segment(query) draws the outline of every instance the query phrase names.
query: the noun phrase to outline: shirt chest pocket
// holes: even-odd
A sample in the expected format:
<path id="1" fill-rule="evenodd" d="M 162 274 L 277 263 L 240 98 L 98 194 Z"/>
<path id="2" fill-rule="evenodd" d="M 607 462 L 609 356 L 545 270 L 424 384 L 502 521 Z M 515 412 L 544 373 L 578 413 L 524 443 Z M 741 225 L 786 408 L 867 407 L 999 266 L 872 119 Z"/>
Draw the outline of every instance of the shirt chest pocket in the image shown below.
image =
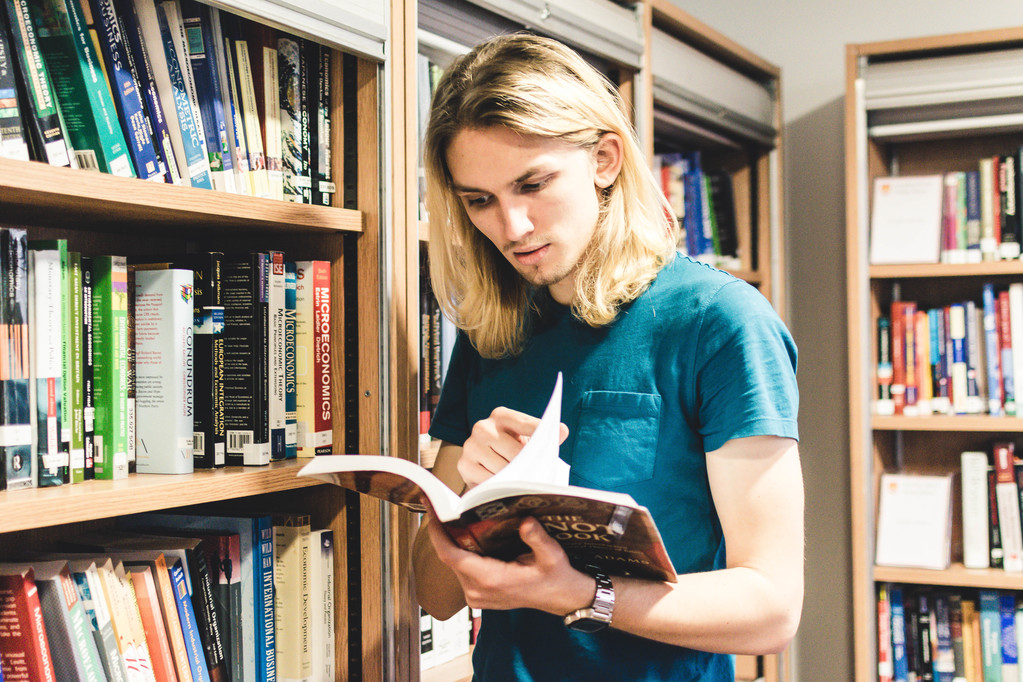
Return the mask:
<path id="1" fill-rule="evenodd" d="M 590 487 L 613 488 L 649 480 L 654 474 L 659 434 L 659 419 L 662 397 L 654 394 L 606 391 L 589 391 L 582 396 L 571 470 L 573 483 Z"/>

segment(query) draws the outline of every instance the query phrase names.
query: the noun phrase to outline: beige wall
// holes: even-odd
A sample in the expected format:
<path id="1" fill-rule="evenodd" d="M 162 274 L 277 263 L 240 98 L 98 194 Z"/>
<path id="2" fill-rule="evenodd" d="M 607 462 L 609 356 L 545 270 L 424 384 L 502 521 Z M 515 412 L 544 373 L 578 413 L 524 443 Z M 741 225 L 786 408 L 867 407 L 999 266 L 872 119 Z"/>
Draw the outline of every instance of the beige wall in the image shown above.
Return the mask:
<path id="1" fill-rule="evenodd" d="M 851 618 L 848 437 L 845 326 L 843 127 L 844 59 L 846 44 L 1023 25 L 1023 4 L 1020 0 L 930 1 L 875 0 L 826 2 L 799 0 L 784 2 L 748 2 L 740 0 L 673 0 L 679 7 L 781 68 L 785 145 L 786 227 L 790 324 L 800 350 L 798 375 L 801 393 L 801 449 L 807 492 L 807 589 L 802 624 L 795 648 L 796 680 L 851 680 L 853 668 Z"/>

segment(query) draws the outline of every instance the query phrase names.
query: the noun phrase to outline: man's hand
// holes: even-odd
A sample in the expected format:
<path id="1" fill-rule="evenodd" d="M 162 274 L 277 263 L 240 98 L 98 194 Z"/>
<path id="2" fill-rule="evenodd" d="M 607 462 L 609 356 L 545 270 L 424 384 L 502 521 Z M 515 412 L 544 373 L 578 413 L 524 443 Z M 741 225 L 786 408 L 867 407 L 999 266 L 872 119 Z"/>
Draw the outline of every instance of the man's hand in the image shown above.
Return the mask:
<path id="1" fill-rule="evenodd" d="M 538 521 L 529 517 L 520 524 L 519 535 L 531 551 L 510 562 L 480 556 L 459 548 L 448 536 L 431 511 L 428 527 L 429 536 L 438 557 L 457 577 L 468 605 L 475 608 L 502 610 L 518 608 L 533 608 L 560 616 L 591 604 L 596 586 L 593 578 L 572 568 L 561 546 L 546 533 Z"/>
<path id="2" fill-rule="evenodd" d="M 462 453 L 457 465 L 457 471 L 469 489 L 488 479 L 506 466 L 522 449 L 540 422 L 538 418 L 503 407 L 494 408 L 489 418 L 476 422 L 469 437 L 462 446 Z M 568 427 L 561 423 L 559 443 L 564 441 L 568 435 Z"/>

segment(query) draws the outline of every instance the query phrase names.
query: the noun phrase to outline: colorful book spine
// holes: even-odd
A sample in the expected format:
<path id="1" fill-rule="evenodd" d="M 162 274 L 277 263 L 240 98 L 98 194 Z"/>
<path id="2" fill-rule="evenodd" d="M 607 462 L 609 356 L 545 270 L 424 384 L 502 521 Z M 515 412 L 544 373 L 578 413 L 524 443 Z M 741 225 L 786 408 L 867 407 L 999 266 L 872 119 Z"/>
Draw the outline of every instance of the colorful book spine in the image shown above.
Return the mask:
<path id="1" fill-rule="evenodd" d="M 297 458 L 297 419 L 296 346 L 297 276 L 295 262 L 286 260 L 285 265 L 284 356 L 285 362 L 285 459 Z"/>
<path id="2" fill-rule="evenodd" d="M 905 606 L 902 587 L 896 584 L 890 584 L 888 588 L 888 596 L 890 605 L 892 646 L 892 665 L 894 682 L 908 682 L 908 661 L 906 645 L 906 619 Z"/>
<path id="3" fill-rule="evenodd" d="M 306 457 L 331 453 L 333 442 L 333 393 L 330 361 L 331 355 L 331 278 L 329 261 L 301 261 L 296 263 L 296 395 L 298 457 Z"/>
<path id="4" fill-rule="evenodd" d="M 95 424 L 93 320 L 92 310 L 93 300 L 93 285 L 92 258 L 83 255 L 81 259 L 82 285 L 82 380 L 84 471 L 84 479 L 89 480 L 95 478 Z"/>
<path id="5" fill-rule="evenodd" d="M 221 15 L 226 37 L 234 48 L 230 52 L 237 84 L 245 144 L 248 154 L 251 194 L 266 198 L 270 198 L 270 185 L 263 140 L 264 125 L 262 121 L 257 96 L 255 76 L 250 56 L 248 41 L 241 28 L 241 20 L 231 14 Z"/>
<path id="6" fill-rule="evenodd" d="M 306 192 L 309 188 L 308 163 L 305 146 L 307 113 L 304 109 L 305 102 L 304 83 L 305 63 L 301 40 L 295 37 L 281 34 L 277 41 L 281 143 L 283 196 L 286 201 L 302 203 L 306 200 Z"/>
<path id="7" fill-rule="evenodd" d="M 30 160 L 30 155 L 26 125 L 21 109 L 20 103 L 22 99 L 18 89 L 17 76 L 18 71 L 13 60 L 12 47 L 7 26 L 6 10 L 0 5 L 0 158 L 7 158 L 19 160 Z"/>
<path id="8" fill-rule="evenodd" d="M 0 232 L 0 280 L 3 286 L 3 297 L 0 301 L 0 340 L 3 362 L 0 362 L 0 389 L 2 393 L 2 407 L 0 411 L 0 451 L 3 455 L 3 480 L 8 490 L 32 487 L 36 466 L 33 453 L 32 413 L 33 413 L 29 334 L 30 313 L 28 292 L 29 287 L 27 235 L 24 229 L 2 228 Z"/>
<path id="9" fill-rule="evenodd" d="M 188 652 L 192 678 L 197 682 L 210 682 L 210 674 L 203 649 L 194 609 L 188 590 L 185 573 L 180 561 L 176 561 L 169 568 L 177 606 L 178 614 L 185 640 L 186 648 Z"/>
<path id="10" fill-rule="evenodd" d="M 231 38 L 227 36 L 223 27 L 224 21 L 220 11 L 213 7 L 214 34 L 222 39 L 216 50 L 219 69 L 223 72 L 222 82 L 225 98 L 225 112 L 229 135 L 229 141 L 232 145 L 231 153 L 236 175 L 236 187 L 241 194 L 252 195 L 253 191 L 249 162 L 249 155 L 241 106 L 233 45 Z"/>
<path id="11" fill-rule="evenodd" d="M 93 260 L 93 359 L 95 414 L 95 478 L 100 479 L 120 479 L 128 476 L 127 423 L 127 265 L 123 256 L 95 256 Z"/>
<path id="12" fill-rule="evenodd" d="M 140 473 L 180 474 L 193 472 L 194 359 L 193 354 L 193 273 L 191 269 L 168 269 L 148 270 L 140 269 L 135 272 L 135 318 L 137 405 L 137 466 Z"/>
<path id="13" fill-rule="evenodd" d="M 263 147 L 270 194 L 271 198 L 283 200 L 282 148 L 280 110 L 280 83 L 278 69 L 276 30 L 271 27 L 250 21 L 247 26 L 249 56 L 257 108 L 262 125 Z"/>
<path id="14" fill-rule="evenodd" d="M 90 559 L 71 559 L 69 566 L 80 601 L 92 624 L 93 636 L 100 654 L 100 659 L 106 679 L 112 682 L 128 682 L 128 672 L 119 648 L 104 590 L 96 563 Z"/>
<path id="15" fill-rule="evenodd" d="M 79 167 L 126 177 L 135 177 L 126 141 L 120 127 L 110 91 L 78 3 L 71 0 L 44 0 L 33 5 L 40 46 L 57 95 L 58 103 Z"/>
<path id="16" fill-rule="evenodd" d="M 195 380 L 195 423 L 194 463 L 197 468 L 211 468 L 225 466 L 226 436 L 224 416 L 224 312 L 221 290 L 221 269 L 223 253 L 209 252 L 175 260 L 174 265 L 192 267 L 195 286 L 194 324 Z"/>
<path id="17" fill-rule="evenodd" d="M 297 515 L 274 518 L 274 570 L 275 626 L 277 671 L 279 679 L 296 680 L 309 679 L 312 674 L 312 655 L 310 643 L 310 600 L 308 575 L 310 555 L 309 537 L 310 531 L 310 521 L 308 516 Z"/>
<path id="18" fill-rule="evenodd" d="M 312 41 L 305 41 L 309 54 L 307 61 L 308 69 L 315 78 L 308 89 L 309 140 L 312 203 L 331 206 L 336 189 L 333 177 L 331 159 L 331 141 L 332 109 L 331 105 L 333 70 L 333 51 L 328 47 Z"/>
<path id="19" fill-rule="evenodd" d="M 13 46 L 12 54 L 27 97 L 26 118 L 30 147 L 35 149 L 34 158 L 55 166 L 77 167 L 66 139 L 56 94 L 39 45 L 39 38 L 31 15 L 29 3 L 18 0 L 3 0 Z"/>
<path id="20" fill-rule="evenodd" d="M 70 443 L 69 447 L 70 481 L 76 483 L 85 480 L 86 459 L 85 455 L 84 410 L 84 346 L 82 337 L 83 327 L 83 307 L 81 257 L 80 252 L 68 252 L 70 284 L 69 290 L 70 302 L 69 310 L 70 318 L 68 350 L 70 354 L 69 407 L 68 413 L 69 419 Z"/>
<path id="21" fill-rule="evenodd" d="M 57 679 L 85 682 L 106 682 L 96 642 L 92 635 L 83 606 L 78 597 L 67 561 L 53 560 L 36 563 L 33 567 L 42 611 L 42 619 L 46 629 Z"/>
<path id="22" fill-rule="evenodd" d="M 980 632 L 983 678 L 985 680 L 994 680 L 1001 679 L 1001 623 L 999 597 L 997 590 L 987 589 L 980 589 L 979 594 Z"/>
<path id="23" fill-rule="evenodd" d="M 163 181 L 165 170 L 160 160 L 142 97 L 142 91 L 130 53 L 113 0 L 92 0 L 97 12 L 100 31 L 100 45 L 120 122 L 137 177 L 148 180 Z"/>
<path id="24" fill-rule="evenodd" d="M 30 327 L 30 355 L 33 369 L 34 413 L 36 440 L 36 467 L 38 471 L 37 486 L 42 487 L 59 485 L 64 482 L 68 471 L 68 449 L 62 438 L 64 391 L 64 304 L 66 300 L 63 269 L 66 262 L 66 247 L 63 260 L 60 249 L 30 242 L 29 258 L 30 294 L 33 321 Z"/>
<path id="25" fill-rule="evenodd" d="M 51 654 L 47 635 L 43 622 L 42 610 L 32 568 L 16 569 L 0 569 L 0 618 L 11 626 L 0 629 L 0 661 L 5 678 L 14 680 L 53 681 L 57 679 Z"/>
<path id="26" fill-rule="evenodd" d="M 286 409 L 285 386 L 286 363 L 285 352 L 285 272 L 284 253 L 272 250 L 269 254 L 270 264 L 270 271 L 268 297 L 269 315 L 269 418 L 271 459 L 280 460 L 285 458 Z"/>

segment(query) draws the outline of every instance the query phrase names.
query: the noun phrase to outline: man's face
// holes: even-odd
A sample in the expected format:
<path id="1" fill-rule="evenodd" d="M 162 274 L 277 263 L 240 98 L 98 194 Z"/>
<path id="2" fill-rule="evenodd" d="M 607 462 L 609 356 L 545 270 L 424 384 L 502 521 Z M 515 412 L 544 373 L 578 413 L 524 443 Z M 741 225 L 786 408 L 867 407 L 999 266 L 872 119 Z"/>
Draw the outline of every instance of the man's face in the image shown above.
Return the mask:
<path id="1" fill-rule="evenodd" d="M 592 238 L 598 218 L 600 190 L 613 182 L 618 166 L 609 174 L 605 147 L 609 137 L 616 153 L 618 149 L 616 136 L 606 135 L 595 153 L 557 140 L 522 136 L 501 126 L 482 129 L 465 129 L 456 134 L 447 151 L 447 162 L 455 191 L 460 198 L 470 220 L 495 246 L 525 279 L 537 286 L 546 286 L 555 300 L 563 304 L 571 303 L 577 266 Z"/>

